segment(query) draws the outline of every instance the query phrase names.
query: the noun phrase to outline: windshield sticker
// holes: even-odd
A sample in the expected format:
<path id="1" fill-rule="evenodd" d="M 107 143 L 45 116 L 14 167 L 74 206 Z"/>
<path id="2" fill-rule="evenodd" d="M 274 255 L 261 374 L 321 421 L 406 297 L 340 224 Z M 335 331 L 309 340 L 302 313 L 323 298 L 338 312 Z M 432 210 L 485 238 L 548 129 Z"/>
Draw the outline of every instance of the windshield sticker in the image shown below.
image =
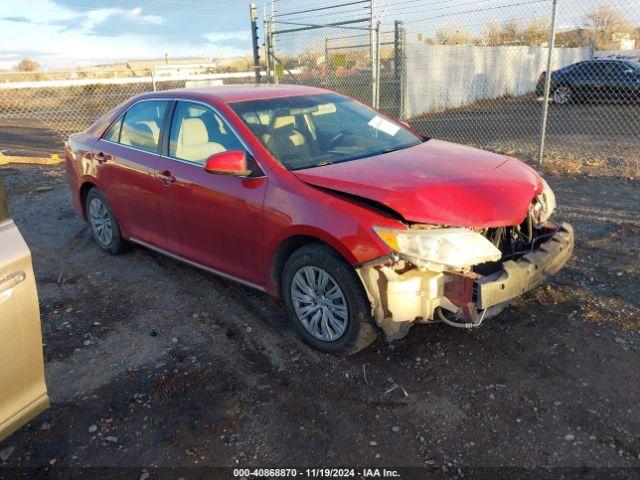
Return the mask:
<path id="1" fill-rule="evenodd" d="M 381 117 L 376 115 L 372 120 L 368 122 L 368 125 L 387 134 L 391 136 L 395 136 L 400 129 L 400 127 L 389 121 Z"/>

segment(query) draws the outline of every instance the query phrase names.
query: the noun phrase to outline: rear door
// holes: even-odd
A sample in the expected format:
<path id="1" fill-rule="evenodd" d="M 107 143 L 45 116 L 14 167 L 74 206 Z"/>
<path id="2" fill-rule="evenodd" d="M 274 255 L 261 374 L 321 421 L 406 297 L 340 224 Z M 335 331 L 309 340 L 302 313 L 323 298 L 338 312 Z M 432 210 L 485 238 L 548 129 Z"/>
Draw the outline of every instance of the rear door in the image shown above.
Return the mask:
<path id="1" fill-rule="evenodd" d="M 39 306 L 35 280 L 32 267 L 30 251 L 16 226 L 9 216 L 4 182 L 0 176 L 0 441 L 48 407 L 49 403 L 45 381 Z"/>
<path id="2" fill-rule="evenodd" d="M 94 156 L 98 185 L 107 199 L 126 237 L 141 240 L 148 244 L 163 248 L 167 247 L 163 219 L 160 211 L 158 198 L 162 187 L 158 181 L 156 168 L 159 157 L 161 127 L 171 101 L 152 99 L 140 101 L 131 106 L 104 134 L 94 147 Z"/>

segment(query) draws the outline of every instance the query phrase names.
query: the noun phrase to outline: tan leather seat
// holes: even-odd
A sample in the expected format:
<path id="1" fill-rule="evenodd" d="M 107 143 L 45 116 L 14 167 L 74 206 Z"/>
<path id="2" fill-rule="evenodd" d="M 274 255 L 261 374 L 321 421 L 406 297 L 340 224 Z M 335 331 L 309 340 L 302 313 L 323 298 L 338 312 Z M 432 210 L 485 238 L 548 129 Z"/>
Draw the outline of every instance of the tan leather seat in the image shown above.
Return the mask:
<path id="1" fill-rule="evenodd" d="M 295 118 L 292 116 L 281 116 L 273 119 L 271 127 L 270 133 L 266 133 L 261 137 L 268 149 L 274 153 L 280 160 L 290 160 L 299 157 L 307 158 L 310 154 L 310 150 L 305 138 L 300 132 L 295 129 Z"/>
<path id="2" fill-rule="evenodd" d="M 175 157 L 181 159 L 195 162 L 202 163 L 211 155 L 222 152 L 227 150 L 221 144 L 214 142 L 210 142 L 208 132 L 203 120 L 199 118 L 187 118 L 182 121 L 178 135 L 176 146 Z"/>

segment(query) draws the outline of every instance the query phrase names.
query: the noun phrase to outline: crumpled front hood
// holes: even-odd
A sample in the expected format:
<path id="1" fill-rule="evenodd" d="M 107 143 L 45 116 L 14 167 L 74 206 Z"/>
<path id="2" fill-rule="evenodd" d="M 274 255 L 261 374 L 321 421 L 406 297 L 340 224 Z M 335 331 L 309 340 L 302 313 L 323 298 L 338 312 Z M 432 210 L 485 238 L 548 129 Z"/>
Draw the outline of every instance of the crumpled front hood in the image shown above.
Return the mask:
<path id="1" fill-rule="evenodd" d="M 292 172 L 301 180 L 312 185 L 369 199 L 384 205 L 401 215 L 406 221 L 431 224 L 467 227 L 491 227 L 517 225 L 525 219 L 530 204 L 533 198 L 542 191 L 542 180 L 533 169 L 514 159 L 482 150 L 437 140 L 430 140 L 417 146 L 373 157 Z"/>

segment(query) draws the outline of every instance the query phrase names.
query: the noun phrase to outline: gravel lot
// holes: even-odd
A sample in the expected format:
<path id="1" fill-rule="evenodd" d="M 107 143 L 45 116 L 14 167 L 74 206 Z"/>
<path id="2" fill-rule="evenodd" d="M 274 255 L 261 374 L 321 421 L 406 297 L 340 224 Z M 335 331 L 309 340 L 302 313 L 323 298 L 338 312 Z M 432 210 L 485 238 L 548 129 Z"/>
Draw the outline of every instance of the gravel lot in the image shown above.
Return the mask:
<path id="1" fill-rule="evenodd" d="M 640 183 L 631 180 L 548 177 L 558 196 L 559 217 L 574 224 L 577 240 L 575 256 L 554 281 L 531 292 L 502 314 L 469 334 L 443 325 L 414 327 L 407 338 L 388 344 L 383 341 L 347 360 L 321 354 L 303 345 L 287 321 L 284 308 L 269 297 L 138 247 L 116 258 L 102 253 L 91 239 L 88 229 L 71 208 L 62 166 L 12 165 L 0 168 L 9 188 L 11 211 L 33 253 L 41 305 L 47 380 L 53 407 L 0 445 L 0 454 L 9 452 L 4 467 L 37 467 L 43 476 L 74 466 L 133 467 L 127 478 L 142 478 L 143 468 L 162 466 L 335 466 L 339 465 L 424 466 L 449 474 L 461 468 L 508 466 L 528 467 L 533 479 L 543 473 L 536 468 L 589 467 L 626 469 L 592 472 L 592 478 L 635 476 L 640 466 Z M 569 469 L 563 474 L 580 476 L 584 471 Z M 0 478 L 17 472 L 0 468 Z"/>

